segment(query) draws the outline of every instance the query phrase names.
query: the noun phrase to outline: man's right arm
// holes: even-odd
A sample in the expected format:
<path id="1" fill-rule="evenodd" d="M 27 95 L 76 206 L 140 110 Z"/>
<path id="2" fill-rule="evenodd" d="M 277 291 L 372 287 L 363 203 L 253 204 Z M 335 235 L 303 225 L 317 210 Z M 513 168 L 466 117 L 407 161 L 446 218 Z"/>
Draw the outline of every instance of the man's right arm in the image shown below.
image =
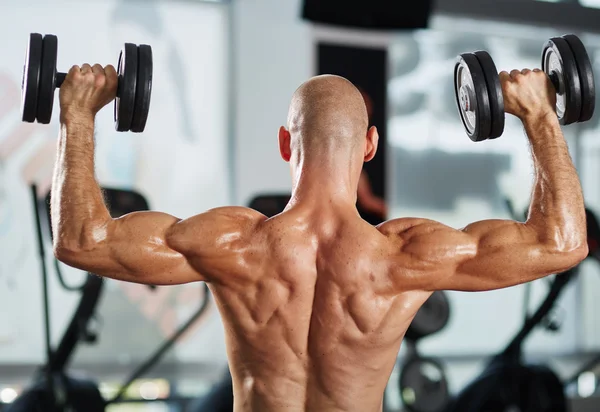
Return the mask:
<path id="1" fill-rule="evenodd" d="M 524 224 L 513 221 L 491 220 L 474 223 L 459 231 L 434 222 L 423 221 L 400 233 L 402 259 L 409 259 L 416 270 L 411 278 L 415 287 L 430 290 L 456 290 L 473 291 L 497 289 L 524 283 L 555 273 L 559 273 L 577 265 L 587 256 L 587 234 L 584 201 L 578 176 L 569 154 L 567 145 L 554 112 L 542 110 L 540 105 L 532 104 L 533 109 L 523 107 L 518 110 L 513 106 L 510 110 L 519 114 L 531 145 L 535 171 L 535 179 L 528 219 Z M 538 77 L 531 79 L 539 88 L 542 72 L 528 73 Z M 511 73 L 517 86 L 526 79 Z M 510 82 L 505 78 L 505 93 L 511 93 Z"/>

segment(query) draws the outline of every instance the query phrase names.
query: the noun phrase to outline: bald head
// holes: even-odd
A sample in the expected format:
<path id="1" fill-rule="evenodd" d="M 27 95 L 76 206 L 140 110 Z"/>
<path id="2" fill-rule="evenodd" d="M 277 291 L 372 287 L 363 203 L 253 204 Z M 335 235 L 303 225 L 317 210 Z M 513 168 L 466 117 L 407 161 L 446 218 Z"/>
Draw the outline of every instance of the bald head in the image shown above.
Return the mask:
<path id="1" fill-rule="evenodd" d="M 323 75 L 314 77 L 301 85 L 293 95 L 288 116 L 288 127 L 293 139 L 297 138 L 301 148 L 309 151 L 313 148 L 323 149 L 329 147 L 339 150 L 345 147 L 350 149 L 357 147 L 357 143 L 364 141 L 368 127 L 368 117 L 364 98 L 358 89 L 350 82 L 342 77 L 330 75 Z"/>

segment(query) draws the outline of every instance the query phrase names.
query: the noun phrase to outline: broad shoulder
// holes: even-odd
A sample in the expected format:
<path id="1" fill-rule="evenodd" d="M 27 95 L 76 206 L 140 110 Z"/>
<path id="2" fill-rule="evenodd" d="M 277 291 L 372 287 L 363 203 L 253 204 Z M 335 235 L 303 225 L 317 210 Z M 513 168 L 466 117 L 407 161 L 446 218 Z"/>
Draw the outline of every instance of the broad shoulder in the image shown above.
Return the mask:
<path id="1" fill-rule="evenodd" d="M 180 222 L 182 224 L 197 226 L 195 225 L 206 227 L 207 225 L 214 226 L 219 226 L 223 229 L 229 229 L 236 226 L 241 228 L 248 227 L 258 224 L 266 220 L 266 216 L 252 209 L 244 207 L 230 206 L 232 207 L 222 207 L 211 209 L 207 211 Z"/>
<path id="2" fill-rule="evenodd" d="M 169 244 L 177 250 L 183 253 L 189 253 L 193 251 L 206 250 L 240 241 L 246 241 L 249 236 L 262 221 L 267 217 L 252 209 L 241 207 L 219 207 L 180 221 L 173 226 L 167 235 Z"/>
<path id="3" fill-rule="evenodd" d="M 404 238 L 411 235 L 428 233 L 448 227 L 439 222 L 433 220 L 422 218 L 408 217 L 406 218 L 392 219 L 377 226 L 377 229 L 384 235 L 388 237 L 397 237 Z"/>

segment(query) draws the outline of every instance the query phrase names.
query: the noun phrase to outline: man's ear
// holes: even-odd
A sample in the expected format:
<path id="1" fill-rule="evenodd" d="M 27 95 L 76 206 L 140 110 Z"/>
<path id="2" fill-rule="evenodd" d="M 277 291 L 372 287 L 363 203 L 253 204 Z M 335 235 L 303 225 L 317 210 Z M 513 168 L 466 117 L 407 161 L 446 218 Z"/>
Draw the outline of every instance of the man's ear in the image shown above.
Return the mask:
<path id="1" fill-rule="evenodd" d="M 372 125 L 369 129 L 366 136 L 367 143 L 365 151 L 364 160 L 366 163 L 373 159 L 377 151 L 378 146 L 379 138 L 378 132 L 376 127 Z"/>
<path id="2" fill-rule="evenodd" d="M 282 159 L 286 162 L 289 162 L 291 158 L 291 136 L 289 131 L 285 127 L 281 126 L 278 133 L 279 148 Z"/>

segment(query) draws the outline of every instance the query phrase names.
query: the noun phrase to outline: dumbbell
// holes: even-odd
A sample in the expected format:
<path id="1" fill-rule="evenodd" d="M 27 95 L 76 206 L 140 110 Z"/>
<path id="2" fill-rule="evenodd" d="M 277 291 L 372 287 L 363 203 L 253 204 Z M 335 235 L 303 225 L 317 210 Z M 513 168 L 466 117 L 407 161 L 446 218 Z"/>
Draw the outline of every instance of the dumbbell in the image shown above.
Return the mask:
<path id="1" fill-rule="evenodd" d="M 503 93 L 497 69 L 490 55 L 485 51 L 461 54 L 457 59 L 454 71 L 454 81 L 456 101 L 463 125 L 470 139 L 477 142 L 496 138 L 502 135 L 505 121 Z M 579 38 L 571 33 L 560 37 L 552 38 L 545 43 L 542 53 L 542 69 L 549 77 L 556 91 L 557 96 L 556 111 L 560 124 L 567 125 L 577 122 L 585 122 L 592 118 L 595 107 L 595 86 L 593 70 L 587 51 Z"/>
<path id="2" fill-rule="evenodd" d="M 129 131 L 137 133 L 143 132 L 145 127 L 149 111 L 151 96 L 153 68 L 152 50 L 150 46 L 126 43 L 120 53 L 117 66 L 118 80 L 117 96 L 114 106 L 114 115 L 115 129 L 120 132 Z M 66 78 L 66 73 L 57 72 L 56 64 L 57 60 L 58 40 L 54 35 L 43 35 L 34 32 L 30 36 L 23 73 L 21 111 L 23 122 L 47 124 L 51 122 L 55 89 L 60 88 Z"/>

